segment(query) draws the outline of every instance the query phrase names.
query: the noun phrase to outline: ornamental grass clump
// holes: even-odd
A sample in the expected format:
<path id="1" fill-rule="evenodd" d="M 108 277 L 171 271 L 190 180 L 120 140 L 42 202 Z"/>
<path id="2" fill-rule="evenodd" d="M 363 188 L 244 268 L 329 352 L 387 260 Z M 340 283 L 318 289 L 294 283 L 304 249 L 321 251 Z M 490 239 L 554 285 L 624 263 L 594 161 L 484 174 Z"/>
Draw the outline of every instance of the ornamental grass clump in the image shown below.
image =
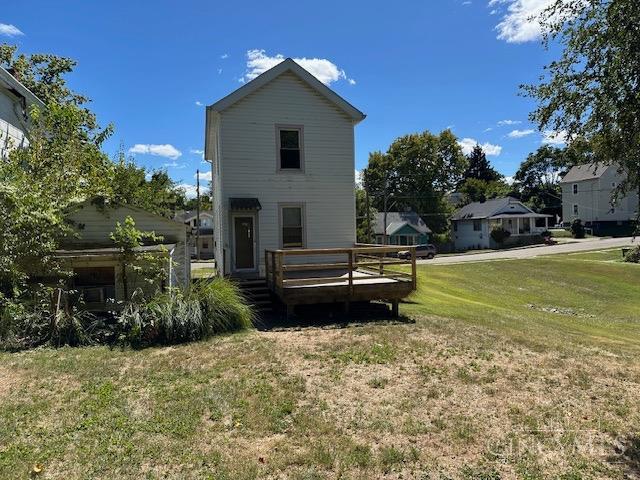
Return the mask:
<path id="1" fill-rule="evenodd" d="M 241 330 L 252 326 L 253 312 L 235 285 L 224 279 L 215 279 L 210 281 L 196 283 L 183 292 L 175 288 L 169 292 L 159 294 L 148 300 L 136 293 L 131 301 L 117 317 L 118 340 L 120 344 L 132 346 L 136 348 L 158 344 L 176 344 L 208 338 L 216 334 Z"/>

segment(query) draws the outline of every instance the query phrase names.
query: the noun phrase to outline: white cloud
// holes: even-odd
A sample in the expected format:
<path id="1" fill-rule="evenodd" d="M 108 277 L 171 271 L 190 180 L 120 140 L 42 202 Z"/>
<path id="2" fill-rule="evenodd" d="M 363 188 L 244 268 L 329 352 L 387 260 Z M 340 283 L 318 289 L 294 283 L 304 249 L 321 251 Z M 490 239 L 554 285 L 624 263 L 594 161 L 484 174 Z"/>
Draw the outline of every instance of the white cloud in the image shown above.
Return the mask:
<path id="1" fill-rule="evenodd" d="M 138 154 L 145 154 L 164 157 L 174 160 L 180 157 L 183 154 L 171 144 L 136 144 L 128 150 L 129 153 Z"/>
<path id="2" fill-rule="evenodd" d="M 497 38 L 512 43 L 520 43 L 537 40 L 541 36 L 543 27 L 540 22 L 541 14 L 557 0 L 490 0 L 489 7 L 501 4 L 507 4 L 507 10 L 501 20 L 495 28 L 498 32 Z"/>
<path id="3" fill-rule="evenodd" d="M 500 120 L 502 121 L 498 121 L 498 125 L 501 126 L 510 125 L 514 125 L 521 124 L 522 122 L 518 120 Z"/>
<path id="4" fill-rule="evenodd" d="M 515 180 L 514 176 L 505 176 L 504 179 L 505 183 L 506 183 L 509 185 L 513 185 L 515 181 Z"/>
<path id="5" fill-rule="evenodd" d="M 345 80 L 352 85 L 356 84 L 355 80 L 347 77 L 346 72 L 327 59 L 311 58 L 302 57 L 292 59 L 326 85 L 329 85 L 334 82 L 341 80 Z M 244 82 L 249 81 L 285 60 L 285 58 L 281 53 L 274 56 L 268 56 L 263 49 L 253 49 L 247 51 L 247 61 L 246 65 L 247 69 L 244 76 L 238 80 Z"/>
<path id="6" fill-rule="evenodd" d="M 511 131 L 508 135 L 508 137 L 513 138 L 521 138 L 530 135 L 534 133 L 534 129 L 519 130 L 518 129 Z"/>
<path id="7" fill-rule="evenodd" d="M 180 164 L 174 161 L 175 162 L 172 162 L 164 163 L 163 166 L 169 168 L 174 168 L 181 169 L 186 167 L 186 165 L 182 164 Z"/>
<path id="8" fill-rule="evenodd" d="M 195 185 L 185 184 L 179 184 L 178 187 L 179 188 L 183 189 L 185 192 L 185 196 L 189 199 L 196 198 L 197 196 L 197 188 Z"/>
<path id="9" fill-rule="evenodd" d="M 195 101 L 195 105 L 200 107 L 205 105 L 200 101 Z"/>
<path id="10" fill-rule="evenodd" d="M 566 144 L 567 140 L 567 132 L 563 130 L 558 132 L 550 130 L 545 130 L 543 133 L 542 143 L 545 144 L 558 145 L 562 145 Z"/>
<path id="11" fill-rule="evenodd" d="M 223 70 L 222 68 L 218 68 L 217 71 L 217 72 L 219 75 L 222 74 Z"/>
<path id="12" fill-rule="evenodd" d="M 198 155 L 202 155 L 204 154 L 204 150 L 196 149 L 191 149 L 188 151 L 192 154 Z"/>
<path id="13" fill-rule="evenodd" d="M 221 59 L 225 59 L 229 58 L 229 54 L 227 53 L 225 53 L 220 56 Z"/>
<path id="14" fill-rule="evenodd" d="M 470 138 L 464 138 L 458 141 L 458 143 L 462 149 L 462 150 L 465 155 L 469 155 L 472 151 L 474 147 L 478 144 L 477 140 Z M 480 145 L 484 152 L 488 156 L 497 156 L 501 154 L 502 146 L 492 144 L 488 143 L 480 144 Z"/>
<path id="15" fill-rule="evenodd" d="M 203 182 L 211 181 L 212 179 L 212 172 L 210 171 L 204 171 L 206 172 L 201 171 L 200 174 L 200 181 Z M 193 179 L 197 178 L 197 174 L 195 174 Z"/>
<path id="16" fill-rule="evenodd" d="M 463 6 L 467 6 L 472 4 L 472 2 L 468 0 L 467 1 L 463 1 L 462 4 Z"/>
<path id="17" fill-rule="evenodd" d="M 485 133 L 493 130 L 493 128 L 492 127 L 488 127 L 482 132 L 486 132 Z"/>
<path id="18" fill-rule="evenodd" d="M 8 24 L 0 23 L 0 35 L 11 37 L 19 36 L 23 36 L 24 34 L 23 32 L 13 25 L 12 24 Z"/>
<path id="19" fill-rule="evenodd" d="M 355 184 L 357 188 L 362 188 L 363 186 L 363 173 L 361 170 L 355 169 Z"/>

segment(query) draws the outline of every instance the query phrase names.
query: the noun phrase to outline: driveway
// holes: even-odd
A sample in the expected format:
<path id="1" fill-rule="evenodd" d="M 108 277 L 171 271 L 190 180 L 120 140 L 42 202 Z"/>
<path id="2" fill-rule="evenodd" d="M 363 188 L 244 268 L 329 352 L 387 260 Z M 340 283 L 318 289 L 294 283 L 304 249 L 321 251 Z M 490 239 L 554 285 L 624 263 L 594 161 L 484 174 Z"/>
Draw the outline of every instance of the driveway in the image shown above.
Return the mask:
<path id="1" fill-rule="evenodd" d="M 578 252 L 585 251 L 607 249 L 626 246 L 634 246 L 640 244 L 639 238 L 636 238 L 634 243 L 632 236 L 622 238 L 592 239 L 583 240 L 576 243 L 568 243 L 549 246 L 536 246 L 506 250 L 483 253 L 464 254 L 447 256 L 438 256 L 431 260 L 418 260 L 417 264 L 455 264 L 469 262 L 478 262 L 496 260 L 521 259 L 531 258 L 543 255 Z"/>

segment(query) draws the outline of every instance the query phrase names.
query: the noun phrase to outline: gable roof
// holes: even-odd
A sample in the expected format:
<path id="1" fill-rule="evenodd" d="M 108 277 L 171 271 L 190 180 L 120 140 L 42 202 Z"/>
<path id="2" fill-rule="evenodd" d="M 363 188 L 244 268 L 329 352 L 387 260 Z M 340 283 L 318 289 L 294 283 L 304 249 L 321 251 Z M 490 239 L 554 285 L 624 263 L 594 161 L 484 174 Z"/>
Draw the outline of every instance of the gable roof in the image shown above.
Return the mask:
<path id="1" fill-rule="evenodd" d="M 23 97 L 31 104 L 35 104 L 41 109 L 45 109 L 45 104 L 33 93 L 4 68 L 0 66 L 0 83 L 4 84 L 7 88 L 16 94 Z"/>
<path id="2" fill-rule="evenodd" d="M 504 197 L 489 200 L 482 202 L 474 202 L 464 206 L 454 213 L 451 219 L 454 220 L 462 220 L 481 219 L 488 218 L 507 207 L 510 204 L 516 204 L 524 208 L 530 213 L 536 213 L 516 199 L 511 197 Z"/>
<path id="3" fill-rule="evenodd" d="M 560 181 L 560 183 L 570 183 L 601 178 L 600 177 L 612 166 L 601 163 L 590 163 L 592 164 L 577 165 L 572 167 Z"/>
<path id="4" fill-rule="evenodd" d="M 398 231 L 406 225 L 408 225 L 421 234 L 432 233 L 429 228 L 416 212 L 409 211 L 411 212 L 387 212 L 387 235 L 392 235 Z M 380 235 L 384 234 L 384 212 L 378 212 L 375 216 L 373 229 L 375 234 Z"/>
<path id="5" fill-rule="evenodd" d="M 314 90 L 345 113 L 356 123 L 361 121 L 367 116 L 357 109 L 321 82 L 314 76 L 298 64 L 292 58 L 288 58 L 278 64 L 236 90 L 222 99 L 207 107 L 207 111 L 219 112 L 223 111 L 281 75 L 286 72 L 290 72 L 299 78 Z"/>

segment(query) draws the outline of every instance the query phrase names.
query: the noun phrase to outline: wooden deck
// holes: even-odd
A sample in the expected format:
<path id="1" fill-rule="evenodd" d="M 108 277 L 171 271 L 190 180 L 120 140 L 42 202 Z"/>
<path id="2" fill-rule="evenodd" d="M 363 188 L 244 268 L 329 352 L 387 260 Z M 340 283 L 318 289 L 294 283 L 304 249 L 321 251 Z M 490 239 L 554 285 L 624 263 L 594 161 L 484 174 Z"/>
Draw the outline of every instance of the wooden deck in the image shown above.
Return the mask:
<path id="1" fill-rule="evenodd" d="M 269 289 L 287 306 L 287 314 L 292 313 L 294 305 L 343 302 L 347 310 L 351 302 L 381 300 L 391 303 L 394 315 L 398 315 L 398 302 L 416 289 L 416 266 L 415 247 L 405 246 L 357 246 L 352 248 L 267 250 L 265 254 L 266 278 Z M 406 260 L 395 258 L 398 251 L 411 251 L 411 258 Z M 410 265 L 409 271 L 397 268 Z"/>

